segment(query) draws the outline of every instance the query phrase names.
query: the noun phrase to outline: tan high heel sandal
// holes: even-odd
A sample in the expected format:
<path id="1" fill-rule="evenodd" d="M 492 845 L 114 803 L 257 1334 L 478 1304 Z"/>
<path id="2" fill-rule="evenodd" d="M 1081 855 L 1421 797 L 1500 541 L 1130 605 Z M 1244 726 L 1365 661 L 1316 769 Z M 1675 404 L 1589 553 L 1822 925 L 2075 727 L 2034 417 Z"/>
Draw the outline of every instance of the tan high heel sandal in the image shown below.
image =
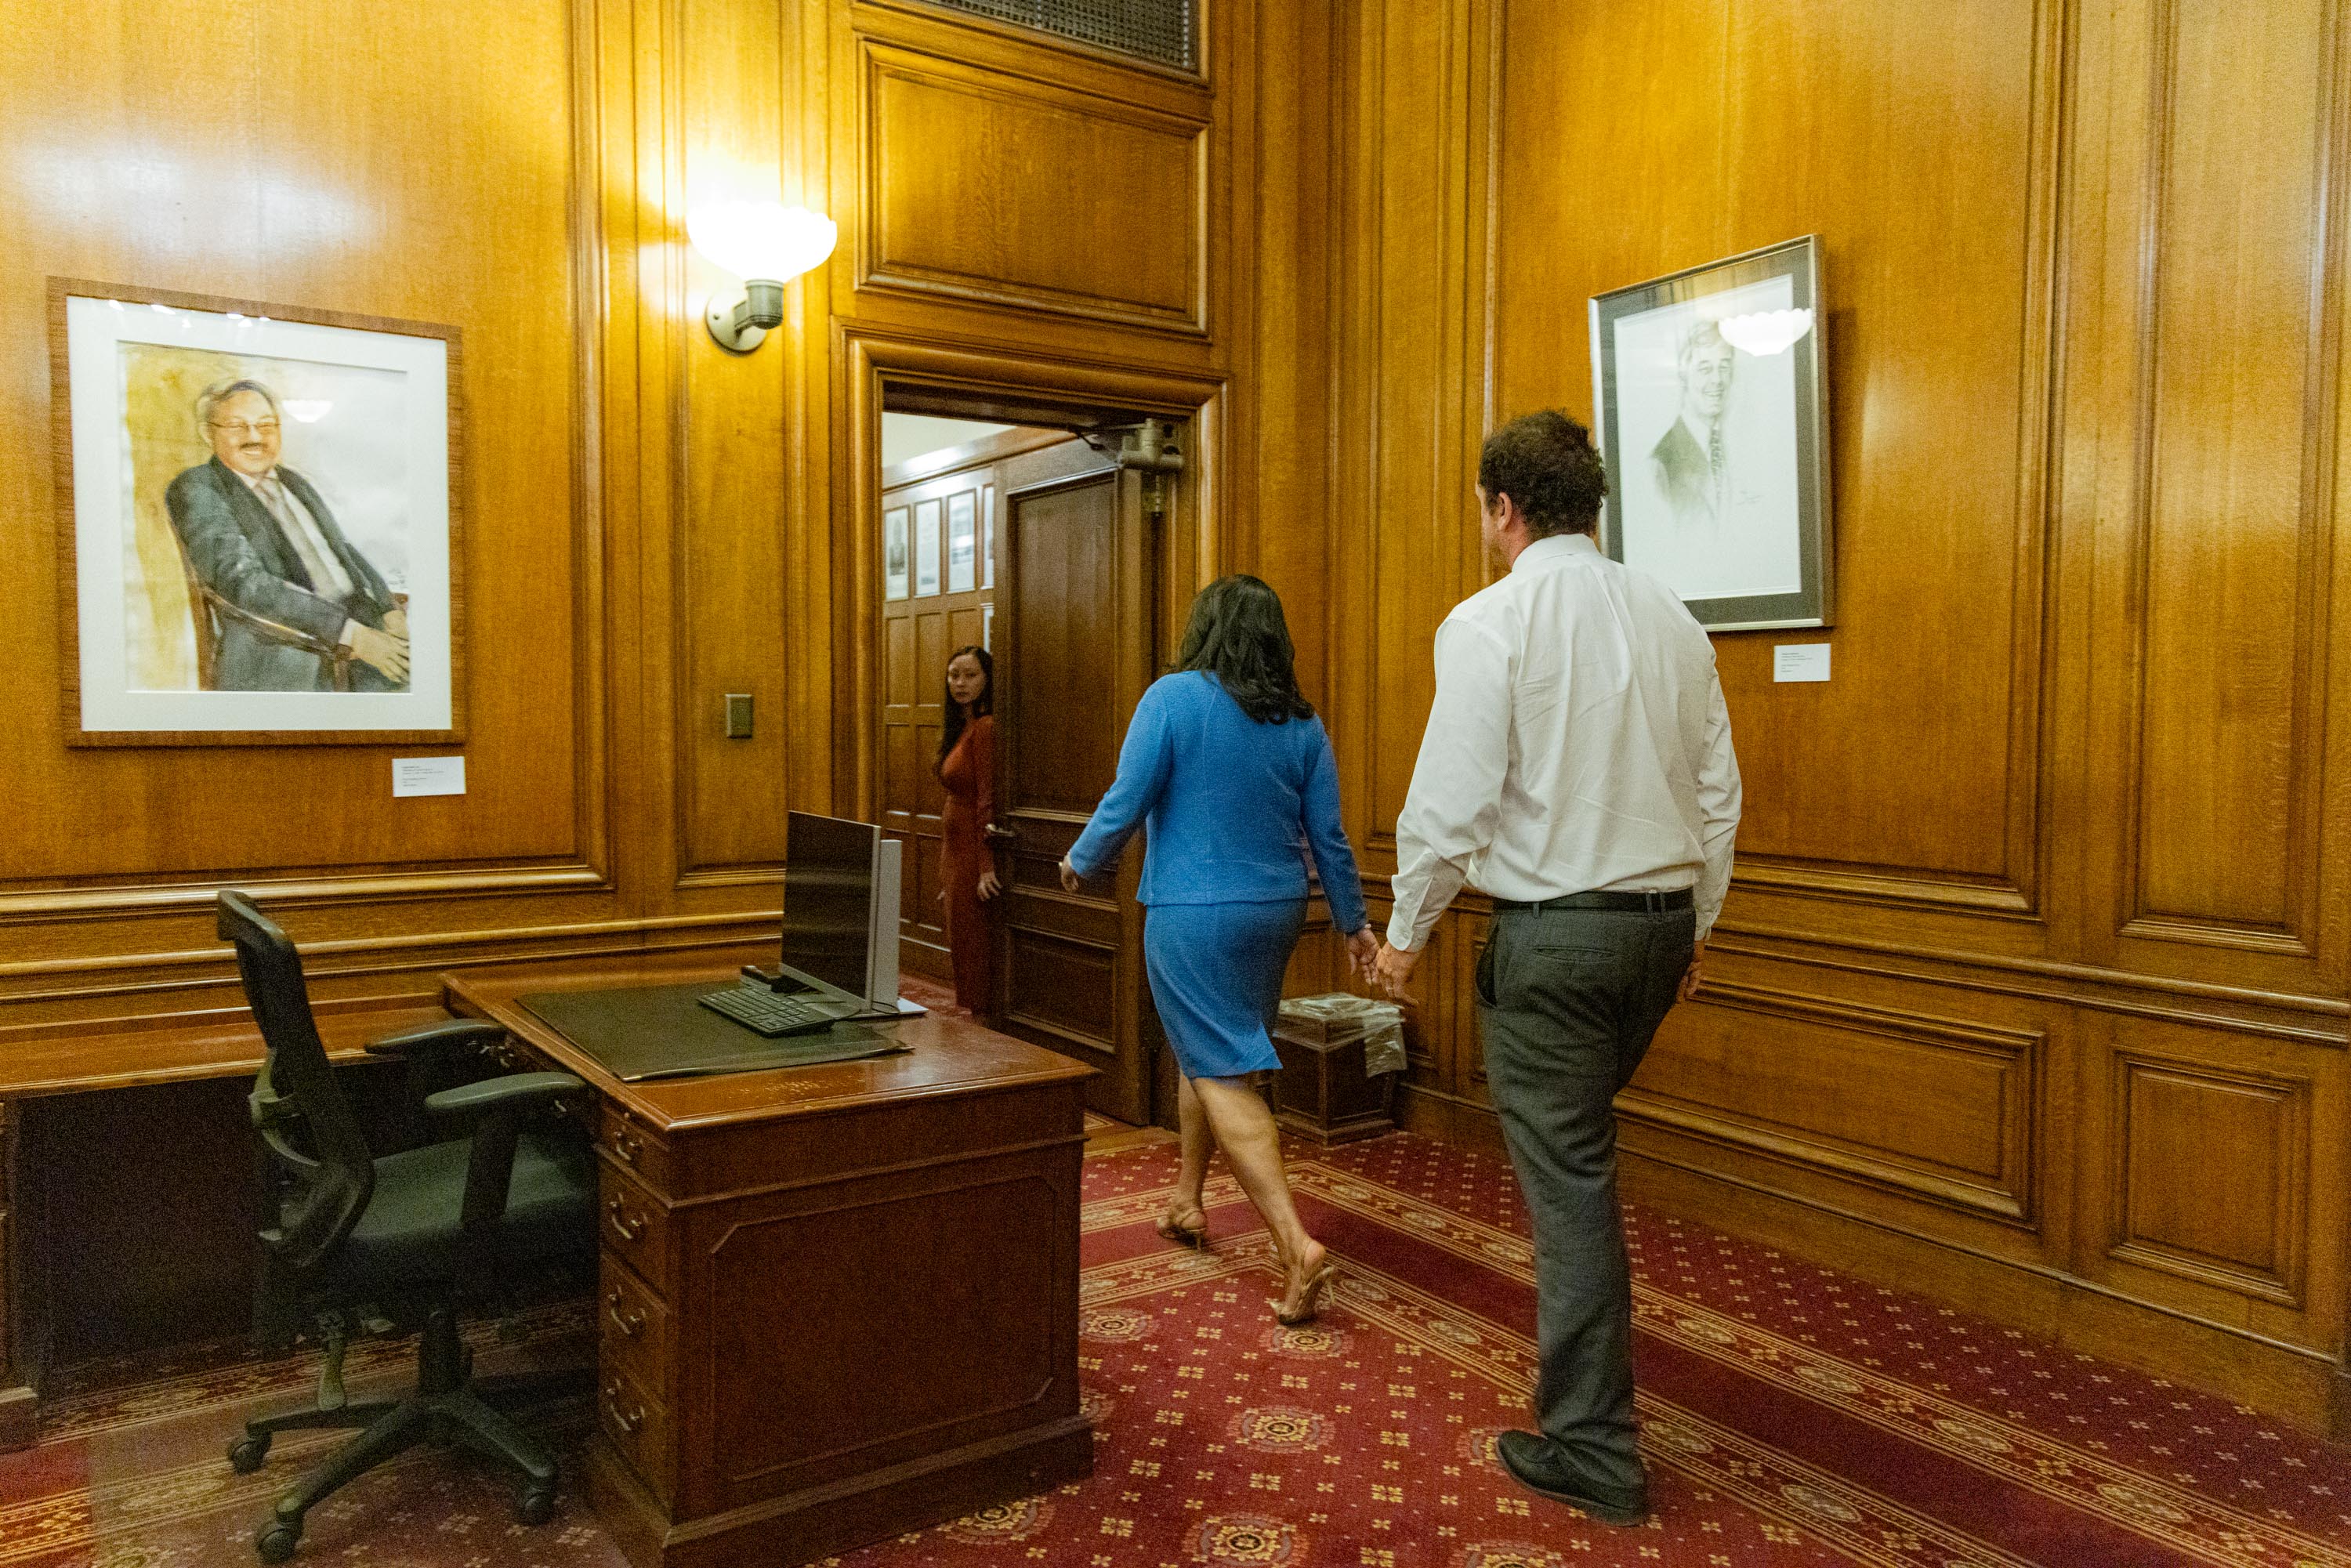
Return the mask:
<path id="1" fill-rule="evenodd" d="M 1183 1221 L 1183 1211 L 1172 1206 L 1161 1213 L 1156 1228 L 1161 1238 L 1197 1249 L 1206 1249 L 1207 1241 L 1205 1208 L 1191 1207 L 1188 1212 L 1189 1224 Z"/>
<path id="2" fill-rule="evenodd" d="M 1288 1327 L 1312 1321 L 1318 1315 L 1320 1296 L 1335 1280 L 1337 1270 L 1336 1263 L 1326 1251 L 1323 1261 L 1310 1274 L 1301 1279 L 1292 1272 L 1285 1262 L 1285 1292 L 1280 1300 L 1269 1301 L 1279 1322 Z"/>

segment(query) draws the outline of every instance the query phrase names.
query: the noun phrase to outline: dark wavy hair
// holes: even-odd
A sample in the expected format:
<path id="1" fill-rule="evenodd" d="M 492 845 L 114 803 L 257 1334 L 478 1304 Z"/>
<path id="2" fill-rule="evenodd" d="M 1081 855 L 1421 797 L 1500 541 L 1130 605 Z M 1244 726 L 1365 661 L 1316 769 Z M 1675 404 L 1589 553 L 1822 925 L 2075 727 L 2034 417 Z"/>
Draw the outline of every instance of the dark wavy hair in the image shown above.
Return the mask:
<path id="1" fill-rule="evenodd" d="M 1222 577 L 1203 589 L 1195 599 L 1176 665 L 1177 670 L 1210 673 L 1249 718 L 1257 723 L 1279 723 L 1311 717 L 1315 712 L 1296 684 L 1293 648 L 1280 599 L 1270 586 L 1254 576 L 1237 574 Z"/>
<path id="2" fill-rule="evenodd" d="M 1516 502 L 1532 534 L 1538 538 L 1564 533 L 1591 533 L 1596 529 L 1603 499 L 1609 492 L 1603 463 L 1585 427 L 1562 412 L 1547 409 L 1518 418 L 1494 431 L 1483 443 L 1477 480 L 1489 500 L 1506 494 Z"/>
<path id="3" fill-rule="evenodd" d="M 967 717 L 963 706 L 955 700 L 951 690 L 946 689 L 943 672 L 943 725 L 935 769 L 942 767 L 966 731 Z M 983 684 L 980 693 L 970 706 L 970 718 L 990 715 L 993 708 L 993 661 L 989 651 L 977 645 L 964 645 L 950 653 L 945 664 L 951 665 L 956 658 L 968 654 L 976 659 L 983 674 Z"/>

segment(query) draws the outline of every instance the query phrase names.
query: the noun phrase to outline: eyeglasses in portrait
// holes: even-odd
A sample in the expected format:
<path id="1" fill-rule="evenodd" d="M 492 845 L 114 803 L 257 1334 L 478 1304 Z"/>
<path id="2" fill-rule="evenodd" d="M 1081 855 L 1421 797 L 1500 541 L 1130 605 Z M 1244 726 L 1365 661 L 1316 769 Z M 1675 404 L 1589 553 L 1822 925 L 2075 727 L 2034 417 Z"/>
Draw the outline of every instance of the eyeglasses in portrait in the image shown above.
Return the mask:
<path id="1" fill-rule="evenodd" d="M 62 495 L 70 515 L 62 543 L 75 687 L 68 705 L 69 737 L 87 745 L 459 739 L 455 563 L 455 329 L 51 280 Z"/>

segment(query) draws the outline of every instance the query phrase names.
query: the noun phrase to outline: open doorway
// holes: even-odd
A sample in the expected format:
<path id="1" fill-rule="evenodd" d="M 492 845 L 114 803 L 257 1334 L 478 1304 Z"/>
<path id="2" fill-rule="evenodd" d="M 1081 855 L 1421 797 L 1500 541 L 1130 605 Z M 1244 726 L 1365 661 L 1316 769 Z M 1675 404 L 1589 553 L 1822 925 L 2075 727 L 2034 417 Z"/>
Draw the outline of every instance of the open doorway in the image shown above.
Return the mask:
<path id="1" fill-rule="evenodd" d="M 880 589 L 878 778 L 882 826 L 906 843 L 901 965 L 954 986 L 957 927 L 985 929 L 984 964 L 965 946 L 962 990 L 981 989 L 994 1027 L 1096 1066 L 1088 1101 L 1092 1109 L 1133 1124 L 1152 1121 L 1158 1032 L 1143 972 L 1138 853 L 1127 855 L 1115 879 L 1072 894 L 1061 888 L 1057 866 L 1113 779 L 1126 718 L 1161 666 L 1166 525 L 1179 500 L 1186 425 L 1105 411 L 1028 410 L 1019 423 L 956 407 L 926 390 L 910 409 L 884 388 L 876 514 Z M 941 766 L 950 709 L 946 668 L 958 648 L 985 649 L 993 666 L 995 752 L 990 864 L 1003 890 L 984 907 L 962 882 L 975 862 L 951 844 Z M 960 788 L 970 790 L 969 756 L 948 765 Z"/>

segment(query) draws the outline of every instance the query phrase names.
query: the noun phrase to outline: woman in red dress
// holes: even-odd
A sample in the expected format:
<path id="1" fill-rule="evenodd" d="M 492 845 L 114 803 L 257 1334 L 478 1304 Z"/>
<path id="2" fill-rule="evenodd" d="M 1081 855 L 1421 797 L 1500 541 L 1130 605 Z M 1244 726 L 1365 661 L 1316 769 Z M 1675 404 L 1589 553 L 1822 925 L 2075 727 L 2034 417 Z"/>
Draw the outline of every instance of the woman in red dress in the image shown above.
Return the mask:
<path id="1" fill-rule="evenodd" d="M 991 655 L 979 646 L 956 649 L 946 666 L 946 693 L 937 773 L 946 793 L 943 815 L 943 897 L 958 1003 L 981 1021 L 992 1021 L 995 1014 L 993 904 L 1001 890 L 987 831 L 994 822 L 996 762 Z"/>

